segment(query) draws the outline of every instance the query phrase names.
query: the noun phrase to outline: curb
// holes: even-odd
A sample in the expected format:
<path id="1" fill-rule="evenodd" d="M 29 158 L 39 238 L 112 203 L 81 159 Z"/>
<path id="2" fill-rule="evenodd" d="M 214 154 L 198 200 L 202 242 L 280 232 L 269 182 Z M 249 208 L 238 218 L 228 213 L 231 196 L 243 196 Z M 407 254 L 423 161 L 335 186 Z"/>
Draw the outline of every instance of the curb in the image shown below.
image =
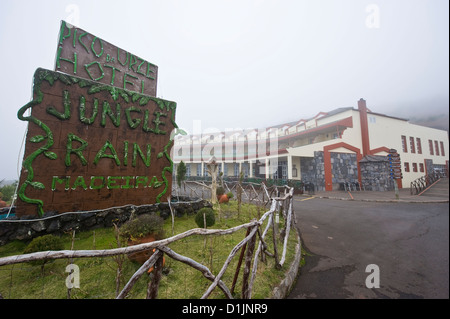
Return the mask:
<path id="1" fill-rule="evenodd" d="M 433 203 L 449 203 L 449 199 L 443 200 L 429 200 L 417 201 L 413 200 L 391 199 L 364 199 L 344 198 L 340 197 L 324 196 L 302 196 L 305 197 L 310 197 L 322 199 L 342 200 L 353 201 L 375 202 L 396 203 L 416 203 L 420 204 Z"/>
<path id="2" fill-rule="evenodd" d="M 296 251 L 294 259 L 285 275 L 285 277 L 278 286 L 275 287 L 272 292 L 272 297 L 269 299 L 285 299 L 289 294 L 293 287 L 299 273 L 300 268 L 299 268 L 301 257 L 301 240 L 297 228 L 290 228 L 295 229 L 297 237 Z"/>

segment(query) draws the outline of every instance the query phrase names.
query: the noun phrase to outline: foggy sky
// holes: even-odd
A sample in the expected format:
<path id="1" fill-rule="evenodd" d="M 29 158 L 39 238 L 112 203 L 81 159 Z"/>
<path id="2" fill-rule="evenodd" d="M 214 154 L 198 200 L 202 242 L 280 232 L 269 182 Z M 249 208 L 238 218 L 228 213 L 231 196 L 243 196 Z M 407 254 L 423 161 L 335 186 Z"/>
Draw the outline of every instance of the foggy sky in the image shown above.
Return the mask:
<path id="1" fill-rule="evenodd" d="M 365 98 L 371 111 L 409 118 L 420 115 L 448 114 L 449 98 L 449 2 L 445 0 L 401 0 L 391 1 L 339 0 L 271 1 L 267 0 L 237 1 L 193 0 L 110 1 L 19 1 L 1 0 L 0 5 L 0 59 L 2 63 L 0 117 L 3 130 L 0 139 L 0 179 L 17 179 L 17 165 L 23 155 L 19 151 L 27 125 L 17 119 L 17 110 L 31 100 L 33 74 L 38 67 L 54 70 L 57 39 L 61 19 L 70 22 L 83 29 L 158 66 L 158 97 L 178 102 L 176 123 L 187 131 L 192 131 L 194 121 L 200 120 L 203 128 L 231 129 L 259 128 L 311 117 L 322 111 L 326 112 L 341 107 L 357 107 L 358 99 Z"/>

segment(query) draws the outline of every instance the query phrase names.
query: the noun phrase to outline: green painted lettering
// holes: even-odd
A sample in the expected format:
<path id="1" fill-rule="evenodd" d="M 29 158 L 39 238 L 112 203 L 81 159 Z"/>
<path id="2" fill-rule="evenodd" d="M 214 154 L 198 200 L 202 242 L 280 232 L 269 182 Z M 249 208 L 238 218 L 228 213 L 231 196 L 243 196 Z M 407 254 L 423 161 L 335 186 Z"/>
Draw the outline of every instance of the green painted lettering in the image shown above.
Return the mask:
<path id="1" fill-rule="evenodd" d="M 107 188 L 110 189 L 116 189 L 120 188 L 120 185 L 116 185 L 118 179 L 122 179 L 121 178 L 120 176 L 110 176 L 108 177 Z"/>
<path id="2" fill-rule="evenodd" d="M 122 179 L 124 179 L 126 182 L 126 184 L 121 186 L 122 189 L 127 189 L 134 188 L 133 184 L 130 184 L 130 180 L 134 180 L 135 177 L 133 176 L 123 176 Z"/>
<path id="3" fill-rule="evenodd" d="M 126 166 L 128 165 L 128 141 L 124 141 L 124 154 L 123 165 Z"/>
<path id="4" fill-rule="evenodd" d="M 112 69 L 112 73 L 111 80 L 110 84 L 113 85 L 114 85 L 115 77 L 115 71 L 121 72 L 120 69 L 118 69 L 110 65 L 104 64 L 104 67 L 107 67 Z"/>
<path id="5" fill-rule="evenodd" d="M 48 106 L 46 110 L 47 112 L 48 113 L 52 115 L 61 120 L 66 120 L 70 119 L 71 115 L 71 105 L 69 93 L 66 89 L 63 92 L 63 103 L 64 113 L 60 113 L 60 112 L 56 110 L 54 106 Z"/>
<path id="6" fill-rule="evenodd" d="M 140 71 L 140 70 L 142 66 L 145 62 L 146 61 L 140 58 L 137 59 L 141 62 L 138 66 L 138 67 L 136 71 L 137 74 L 141 74 L 141 75 L 145 76 L 145 74 L 141 72 Z"/>
<path id="7" fill-rule="evenodd" d="M 101 80 L 104 76 L 104 71 L 101 65 L 98 61 L 95 61 L 88 64 L 85 64 L 85 67 L 86 71 L 91 79 L 91 80 L 96 81 Z M 100 74 L 100 76 L 96 78 L 94 78 L 89 69 L 93 64 L 96 64 L 98 66 L 98 70 Z"/>
<path id="8" fill-rule="evenodd" d="M 158 112 L 158 111 L 153 114 L 157 117 L 153 120 L 153 122 L 155 125 L 155 134 L 166 134 L 166 132 L 159 129 L 160 124 L 161 125 L 165 125 L 165 123 L 160 120 L 160 117 L 167 117 L 168 114 L 166 113 Z"/>
<path id="9" fill-rule="evenodd" d="M 128 69 L 130 69 L 134 71 L 135 73 L 136 71 L 133 67 L 136 63 L 137 65 L 137 60 L 135 56 L 132 54 L 131 53 L 130 61 Z"/>
<path id="10" fill-rule="evenodd" d="M 94 37 L 91 44 L 91 49 L 93 54 L 97 57 L 101 57 L 103 53 L 103 43 L 101 39 L 97 37 Z M 94 50 L 94 45 L 97 40 L 98 40 L 99 44 L 100 42 L 100 46 L 101 50 L 100 53 L 97 53 L 95 49 Z"/>
<path id="11" fill-rule="evenodd" d="M 57 69 L 59 69 L 61 68 L 60 61 L 65 61 L 73 64 L 73 73 L 76 74 L 77 72 L 77 54 L 75 51 L 73 54 L 73 60 L 71 60 L 64 58 L 61 57 L 62 46 L 59 46 L 57 52 L 56 63 Z"/>
<path id="12" fill-rule="evenodd" d="M 145 109 L 144 119 L 143 130 L 146 132 L 163 135 L 167 133 L 159 128 L 160 125 L 165 125 L 165 124 L 162 120 L 161 122 L 161 117 L 167 117 L 168 115 L 167 113 L 157 112 L 159 111 L 154 112 L 155 118 L 152 122 L 154 124 L 154 128 L 150 128 L 149 125 L 149 111 Z"/>
<path id="13" fill-rule="evenodd" d="M 59 44 L 63 44 L 63 41 L 71 36 L 71 28 L 68 28 L 65 21 L 62 21 L 60 29 L 60 33 Z M 68 34 L 64 34 L 65 30 L 69 31 L 66 33 Z"/>
<path id="14" fill-rule="evenodd" d="M 120 125 L 120 121 L 121 107 L 119 103 L 116 104 L 116 112 L 115 116 L 109 104 L 106 100 L 103 103 L 102 115 L 101 120 L 101 126 L 105 127 L 106 125 L 106 116 L 108 115 L 114 125 L 114 126 L 119 127 Z"/>
<path id="15" fill-rule="evenodd" d="M 126 61 L 122 63 L 122 61 L 120 59 L 120 50 L 122 49 L 118 48 L 117 49 L 117 60 L 122 66 L 126 66 L 124 65 L 128 64 L 129 57 L 129 53 L 126 51 L 125 50 L 126 56 Z"/>
<path id="16" fill-rule="evenodd" d="M 104 187 L 105 185 L 105 178 L 102 176 L 92 176 L 91 179 L 90 185 L 90 189 L 100 189 Z M 97 180 L 101 180 L 101 184 L 99 185 L 95 185 L 95 181 Z"/>
<path id="17" fill-rule="evenodd" d="M 79 159 L 80 159 L 83 166 L 87 165 L 87 161 L 83 155 L 83 153 L 82 153 L 86 148 L 88 146 L 88 142 L 87 142 L 82 139 L 71 133 L 69 133 L 68 136 L 66 150 L 65 164 L 67 168 L 68 167 L 71 166 L 71 154 L 73 154 L 77 155 Z M 73 148 L 72 143 L 74 141 L 81 143 L 80 147 L 76 149 Z"/>
<path id="18" fill-rule="evenodd" d="M 134 112 L 141 113 L 141 109 L 137 108 L 132 106 L 126 109 L 125 108 L 125 113 L 128 125 L 133 129 L 137 128 L 140 124 L 141 123 L 141 119 L 132 119 L 131 116 L 131 112 Z"/>
<path id="19" fill-rule="evenodd" d="M 67 190 L 71 187 L 69 187 L 69 182 L 70 178 L 71 177 L 67 176 L 63 178 L 59 178 L 58 176 L 53 176 L 52 183 L 52 191 L 55 191 L 56 187 L 56 183 L 62 184 L 63 182 L 65 186 L 65 190 Z"/>
<path id="20" fill-rule="evenodd" d="M 155 80 L 155 78 L 151 76 L 150 77 L 150 73 L 154 73 L 154 71 L 150 69 L 151 66 L 155 66 L 154 65 L 148 62 L 147 63 L 147 72 L 146 77 L 152 80 Z"/>
<path id="21" fill-rule="evenodd" d="M 127 81 L 127 77 L 131 77 L 135 79 L 139 79 L 138 78 L 127 73 L 125 73 L 123 79 L 123 89 L 127 89 L 126 86 L 127 82 L 128 83 L 134 86 L 134 83 L 129 81 Z"/>
<path id="22" fill-rule="evenodd" d="M 72 190 L 74 190 L 78 187 L 82 187 L 85 191 L 87 188 L 84 178 L 82 177 L 84 176 L 78 176 L 74 183 L 72 187 Z"/>
<path id="23" fill-rule="evenodd" d="M 148 177 L 146 176 L 137 176 L 136 179 L 135 188 L 137 188 L 140 186 L 138 185 L 143 185 L 145 189 L 147 187 L 148 179 Z"/>
<path id="24" fill-rule="evenodd" d="M 120 166 L 120 161 L 117 155 L 117 153 L 112 144 L 110 141 L 106 141 L 106 142 L 102 148 L 98 151 L 94 160 L 94 164 L 97 165 L 100 159 L 103 158 L 107 158 L 114 159 L 115 162 L 117 166 Z M 106 154 L 106 150 L 109 149 L 111 153 L 112 154 Z"/>
<path id="25" fill-rule="evenodd" d="M 86 45 L 82 42 L 82 38 L 88 34 L 86 31 L 85 33 L 83 33 L 78 37 L 78 41 L 85 49 L 88 54 L 89 52 L 89 51 Z"/>
<path id="26" fill-rule="evenodd" d="M 133 153 L 132 166 L 135 167 L 136 167 L 136 161 L 138 152 L 140 156 L 147 168 L 148 167 L 150 166 L 151 154 L 151 145 L 147 143 L 147 147 L 146 156 L 145 156 L 137 143 L 133 143 Z"/>
<path id="27" fill-rule="evenodd" d="M 89 119 L 85 117 L 86 111 L 86 101 L 85 97 L 81 95 L 80 97 L 79 110 L 79 118 L 82 123 L 90 125 L 94 122 L 96 117 L 98 113 L 98 100 L 96 97 L 94 100 L 94 104 L 93 108 L 92 115 Z"/>

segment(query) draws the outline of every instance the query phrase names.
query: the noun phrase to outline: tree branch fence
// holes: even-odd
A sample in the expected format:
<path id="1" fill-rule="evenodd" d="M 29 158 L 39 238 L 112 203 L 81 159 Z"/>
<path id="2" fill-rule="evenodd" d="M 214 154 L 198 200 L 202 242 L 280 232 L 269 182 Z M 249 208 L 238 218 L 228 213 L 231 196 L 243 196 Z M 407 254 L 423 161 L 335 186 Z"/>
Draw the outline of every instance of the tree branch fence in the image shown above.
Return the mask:
<path id="1" fill-rule="evenodd" d="M 275 259 L 275 269 L 280 269 L 286 261 L 287 244 L 294 218 L 293 213 L 293 188 L 287 186 L 267 188 L 264 184 L 258 185 L 249 184 L 242 186 L 236 183 L 232 184 L 226 183 L 227 190 L 232 191 L 241 186 L 245 199 L 250 202 L 270 203 L 270 209 L 262 215 L 259 220 L 255 219 L 247 223 L 227 229 L 217 229 L 195 228 L 165 239 L 133 246 L 99 250 L 74 250 L 46 251 L 0 258 L 0 266 L 16 264 L 47 259 L 63 259 L 109 257 L 145 251 L 154 250 L 152 255 L 130 278 L 116 298 L 125 299 L 135 284 L 150 268 L 154 267 L 153 276 L 148 285 L 146 298 L 151 299 L 157 298 L 160 280 L 162 275 L 163 263 L 163 255 L 168 256 L 174 260 L 185 264 L 199 271 L 211 283 L 200 299 L 207 299 L 218 286 L 227 299 L 232 299 L 236 281 L 239 275 L 242 261 L 244 262 L 244 268 L 242 276 L 242 299 L 250 299 L 257 272 L 258 260 L 263 260 L 268 257 Z M 219 272 L 215 275 L 204 265 L 190 258 L 173 251 L 168 245 L 174 242 L 194 235 L 209 236 L 225 235 L 234 233 L 243 229 L 247 229 L 246 235 L 238 244 L 233 247 Z M 228 288 L 222 279 L 232 260 L 241 251 L 240 260 L 236 269 L 232 289 Z M 194 196 L 200 197 L 200 191 L 209 187 L 201 182 L 184 183 Z M 271 230 L 274 243 L 274 251 L 270 252 L 266 241 L 267 235 Z M 284 227 L 279 230 L 275 219 L 279 213 L 283 214 L 285 222 Z M 279 257 L 276 240 L 281 235 L 283 246 Z M 267 219 L 263 232 L 261 228 Z"/>

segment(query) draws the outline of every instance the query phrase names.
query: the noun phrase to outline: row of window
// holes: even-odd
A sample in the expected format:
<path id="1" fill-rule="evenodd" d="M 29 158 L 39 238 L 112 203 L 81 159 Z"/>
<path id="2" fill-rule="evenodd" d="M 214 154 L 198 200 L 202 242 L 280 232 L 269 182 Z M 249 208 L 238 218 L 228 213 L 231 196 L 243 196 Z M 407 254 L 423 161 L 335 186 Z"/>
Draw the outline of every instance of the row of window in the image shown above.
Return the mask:
<path id="1" fill-rule="evenodd" d="M 425 171 L 424 167 L 424 163 L 411 163 L 412 165 L 412 172 L 418 172 L 418 168 L 421 173 L 422 173 Z M 406 172 L 410 172 L 410 163 L 408 162 L 404 162 L 404 171 Z"/>
<path id="2" fill-rule="evenodd" d="M 429 147 L 429 151 L 430 155 L 435 155 L 435 153 L 438 157 L 440 155 L 445 156 L 444 143 L 441 141 L 434 140 L 434 141 L 429 139 L 428 141 Z M 419 138 L 409 137 L 409 143 L 410 151 L 411 153 L 415 153 L 422 154 L 422 148 L 421 139 Z M 401 137 L 402 141 L 402 149 L 404 153 L 407 153 L 408 151 L 407 137 L 402 135 Z"/>

